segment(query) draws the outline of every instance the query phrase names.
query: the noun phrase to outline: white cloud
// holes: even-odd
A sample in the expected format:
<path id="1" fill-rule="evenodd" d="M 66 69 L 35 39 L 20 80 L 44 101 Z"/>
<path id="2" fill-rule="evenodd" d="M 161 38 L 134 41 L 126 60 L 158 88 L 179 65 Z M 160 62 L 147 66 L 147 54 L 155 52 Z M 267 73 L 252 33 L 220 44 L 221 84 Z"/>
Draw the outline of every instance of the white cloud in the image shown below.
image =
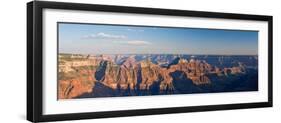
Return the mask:
<path id="1" fill-rule="evenodd" d="M 131 45 L 150 45 L 152 43 L 145 41 L 138 40 L 135 40 L 131 41 L 126 42 Z"/>
<path id="2" fill-rule="evenodd" d="M 119 35 L 107 34 L 102 32 L 98 32 L 100 33 L 94 34 L 83 36 L 83 38 L 91 39 L 92 38 L 98 38 L 113 39 L 123 39 L 127 38 L 127 37 L 123 35 Z"/>
<path id="3" fill-rule="evenodd" d="M 129 45 L 141 46 L 150 45 L 151 43 L 147 41 L 137 40 L 132 40 L 128 41 L 114 41 L 114 43 L 124 44 Z"/>

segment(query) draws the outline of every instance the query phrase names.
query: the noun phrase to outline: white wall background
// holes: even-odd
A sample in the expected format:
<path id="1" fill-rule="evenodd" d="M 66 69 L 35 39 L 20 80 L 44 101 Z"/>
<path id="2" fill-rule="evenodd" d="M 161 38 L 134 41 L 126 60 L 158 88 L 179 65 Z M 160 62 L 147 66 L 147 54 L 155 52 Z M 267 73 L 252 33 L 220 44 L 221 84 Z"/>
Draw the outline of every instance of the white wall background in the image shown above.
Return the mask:
<path id="1" fill-rule="evenodd" d="M 273 36 L 274 44 L 274 68 L 274 108 L 245 109 L 241 110 L 202 112 L 160 115 L 113 118 L 91 120 L 87 120 L 71 121 L 77 123 L 104 122 L 108 123 L 115 122 L 129 123 L 158 122 L 164 123 L 177 122 L 216 123 L 249 123 L 280 122 L 281 106 L 281 77 L 279 77 L 281 73 L 281 37 L 277 34 L 281 32 L 281 15 L 279 11 L 281 1 L 275 0 L 199 0 L 88 0 L 89 1 L 93 1 L 98 4 L 106 4 L 132 6 L 148 7 L 165 8 L 174 9 L 193 10 L 236 13 L 274 15 L 274 38 Z M 0 16 L 1 14 L 0 23 L 0 71 L 0 122 L 3 123 L 7 122 L 16 123 L 28 123 L 25 119 L 26 105 L 26 3 L 30 0 L 2 0 L 0 6 Z M 80 0 L 83 1 L 88 1 L 86 0 Z"/>

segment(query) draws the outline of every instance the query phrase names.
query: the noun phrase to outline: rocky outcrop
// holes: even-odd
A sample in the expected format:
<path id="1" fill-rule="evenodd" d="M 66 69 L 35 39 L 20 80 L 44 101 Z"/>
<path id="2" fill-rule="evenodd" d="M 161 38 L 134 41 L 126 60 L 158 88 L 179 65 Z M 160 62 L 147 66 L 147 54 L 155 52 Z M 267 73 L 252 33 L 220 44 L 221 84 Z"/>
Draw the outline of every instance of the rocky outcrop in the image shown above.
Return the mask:
<path id="1" fill-rule="evenodd" d="M 94 70 L 84 69 L 76 69 L 76 72 L 60 73 L 61 78 L 59 79 L 58 98 L 61 99 L 67 99 L 76 97 L 84 93 L 91 93 L 92 91 L 93 86 L 95 85 L 95 81 L 96 81 L 93 75 L 95 75 L 95 71 Z"/>
<path id="2" fill-rule="evenodd" d="M 141 78 L 141 82 L 139 86 L 140 89 L 143 90 L 149 90 L 151 85 L 155 82 L 157 82 L 159 78 L 159 71 L 160 67 L 154 64 L 149 60 L 143 60 L 145 61 L 141 61 L 140 64 Z"/>
<path id="3" fill-rule="evenodd" d="M 139 85 L 139 89 L 142 90 L 149 90 L 153 84 L 158 83 L 159 83 L 159 89 L 162 90 L 174 90 L 173 82 L 172 84 L 173 78 L 168 74 L 170 74 L 169 70 L 166 68 L 162 68 L 159 66 L 155 64 L 154 64 L 149 60 L 143 60 L 145 61 L 141 61 L 140 64 L 141 78 L 142 80 L 140 84 Z"/>
<path id="4" fill-rule="evenodd" d="M 107 86 L 114 89 L 117 89 L 117 73 L 119 69 L 117 65 L 112 62 L 107 61 L 105 65 L 105 68 L 102 69 L 105 69 L 105 72 L 101 80 L 102 83 Z"/>
<path id="5" fill-rule="evenodd" d="M 132 90 L 136 88 L 137 80 L 137 73 L 136 64 L 133 62 L 136 61 L 132 58 L 130 59 L 128 59 L 121 65 L 120 66 L 115 64 L 116 63 L 110 62 L 108 61 L 106 65 L 104 77 L 101 81 L 104 84 L 108 86 L 113 89 L 132 89 Z"/>
<path id="6" fill-rule="evenodd" d="M 193 82 L 195 85 L 209 84 L 211 83 L 210 79 L 206 76 L 205 75 L 202 75 L 198 76 L 190 77 L 190 78 Z"/>
<path id="7" fill-rule="evenodd" d="M 170 74 L 169 70 L 165 68 L 161 68 L 160 71 L 160 80 L 161 80 L 159 88 L 163 91 L 164 90 L 172 91 L 175 90 L 173 83 L 173 79 Z"/>
<path id="8" fill-rule="evenodd" d="M 169 69 L 169 72 L 181 71 L 185 73 L 187 77 L 187 78 L 191 79 L 194 84 L 198 85 L 205 84 L 209 84 L 211 82 L 207 75 L 211 70 L 212 69 L 211 65 L 207 63 L 204 61 L 195 60 L 191 59 L 192 60 L 188 61 L 184 59 L 179 59 L 177 64 L 171 65 Z"/>

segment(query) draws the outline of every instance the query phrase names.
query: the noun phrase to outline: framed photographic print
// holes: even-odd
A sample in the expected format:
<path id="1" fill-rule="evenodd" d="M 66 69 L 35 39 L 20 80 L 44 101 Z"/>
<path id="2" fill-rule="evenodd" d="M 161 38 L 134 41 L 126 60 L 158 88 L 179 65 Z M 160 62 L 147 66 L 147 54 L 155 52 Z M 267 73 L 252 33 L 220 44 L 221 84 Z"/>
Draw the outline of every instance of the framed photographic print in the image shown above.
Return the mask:
<path id="1" fill-rule="evenodd" d="M 99 118 L 144 115 L 176 113 L 219 110 L 266 107 L 272 107 L 272 16 L 192 11 L 133 7 L 70 3 L 35 1 L 27 4 L 27 107 L 27 120 L 35 122 Z"/>

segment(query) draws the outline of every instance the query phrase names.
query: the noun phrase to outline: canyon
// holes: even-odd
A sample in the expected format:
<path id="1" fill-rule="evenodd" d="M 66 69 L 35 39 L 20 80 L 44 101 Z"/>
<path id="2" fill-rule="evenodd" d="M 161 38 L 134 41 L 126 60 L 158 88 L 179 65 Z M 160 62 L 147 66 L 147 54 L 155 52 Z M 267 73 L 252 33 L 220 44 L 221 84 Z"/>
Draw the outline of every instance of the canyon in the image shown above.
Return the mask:
<path id="1" fill-rule="evenodd" d="M 98 92 L 95 88 L 106 88 L 119 94 L 116 95 L 122 96 L 121 92 L 126 91 L 126 95 L 143 95 L 143 93 L 139 94 L 137 92 L 150 91 L 156 91 L 156 94 L 173 93 L 181 93 L 188 88 L 184 86 L 188 80 L 190 81 L 192 87 L 203 87 L 211 85 L 215 80 L 222 81 L 221 78 L 234 78 L 235 79 L 247 74 L 249 66 L 256 68 L 257 67 L 255 59 L 251 63 L 241 62 L 235 59 L 225 64 L 222 63 L 218 64 L 219 60 L 221 62 L 219 58 L 212 64 L 208 63 L 206 60 L 212 61 L 204 57 L 194 58 L 194 56 L 166 55 L 108 55 L 110 56 L 102 55 L 97 55 L 93 56 L 89 55 L 59 55 L 59 63 L 58 96 L 59 99 L 69 99 L 79 97 L 82 95 L 87 95 L 94 93 L 107 93 L 106 91 L 102 92 L 103 91 Z M 244 58 L 240 60 L 243 61 Z"/>

